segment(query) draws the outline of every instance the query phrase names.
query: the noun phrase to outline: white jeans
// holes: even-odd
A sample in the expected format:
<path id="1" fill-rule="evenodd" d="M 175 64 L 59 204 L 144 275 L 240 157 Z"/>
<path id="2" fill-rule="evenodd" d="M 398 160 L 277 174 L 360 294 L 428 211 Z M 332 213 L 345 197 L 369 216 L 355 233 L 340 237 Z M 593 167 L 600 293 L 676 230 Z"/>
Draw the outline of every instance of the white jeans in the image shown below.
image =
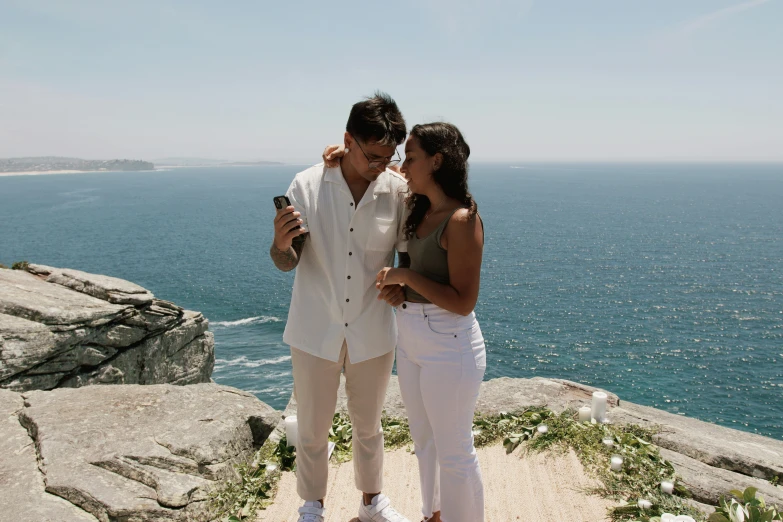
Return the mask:
<path id="1" fill-rule="evenodd" d="M 407 302 L 397 308 L 398 331 L 397 369 L 401 393 L 409 418 L 410 428 L 419 465 L 424 517 L 430 517 L 435 511 L 441 511 L 442 522 L 482 522 L 484 518 L 484 501 L 482 480 L 478 460 L 473 443 L 472 424 L 475 407 L 486 366 L 486 354 L 482 333 L 474 314 L 464 317 L 433 305 Z"/>

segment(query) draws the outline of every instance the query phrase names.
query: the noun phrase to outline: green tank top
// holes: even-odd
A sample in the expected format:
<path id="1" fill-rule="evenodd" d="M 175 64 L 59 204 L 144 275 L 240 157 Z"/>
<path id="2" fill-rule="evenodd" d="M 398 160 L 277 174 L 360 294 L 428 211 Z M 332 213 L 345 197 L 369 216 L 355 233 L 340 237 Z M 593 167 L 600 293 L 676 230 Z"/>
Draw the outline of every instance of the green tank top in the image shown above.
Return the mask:
<path id="1" fill-rule="evenodd" d="M 408 241 L 408 252 L 411 262 L 410 269 L 419 274 L 440 284 L 450 284 L 447 254 L 447 250 L 441 246 L 441 237 L 446 226 L 453 215 L 461 207 L 454 210 L 438 227 L 425 237 L 420 239 L 415 232 Z M 431 303 L 412 288 L 405 287 L 406 301 L 421 303 Z"/>

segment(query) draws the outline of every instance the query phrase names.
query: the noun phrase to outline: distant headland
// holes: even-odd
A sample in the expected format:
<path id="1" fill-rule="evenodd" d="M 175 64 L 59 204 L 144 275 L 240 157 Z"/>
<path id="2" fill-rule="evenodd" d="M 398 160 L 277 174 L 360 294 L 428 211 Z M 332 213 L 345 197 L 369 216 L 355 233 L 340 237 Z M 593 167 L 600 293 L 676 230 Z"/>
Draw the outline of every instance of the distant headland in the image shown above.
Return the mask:
<path id="1" fill-rule="evenodd" d="M 270 161 L 237 161 L 181 157 L 162 158 L 151 161 L 123 159 L 99 160 L 89 160 L 77 158 L 50 156 L 39 157 L 0 158 L 0 176 L 54 174 L 70 174 L 94 172 L 143 171 L 151 171 L 162 168 L 167 169 L 179 167 L 194 167 L 269 166 L 283 165 L 283 163 Z"/>
<path id="2" fill-rule="evenodd" d="M 155 164 L 146 161 L 123 159 L 99 160 L 88 160 L 77 158 L 48 156 L 44 157 L 27 157 L 0 159 L 0 174 L 42 174 L 117 171 L 145 171 L 154 170 Z"/>

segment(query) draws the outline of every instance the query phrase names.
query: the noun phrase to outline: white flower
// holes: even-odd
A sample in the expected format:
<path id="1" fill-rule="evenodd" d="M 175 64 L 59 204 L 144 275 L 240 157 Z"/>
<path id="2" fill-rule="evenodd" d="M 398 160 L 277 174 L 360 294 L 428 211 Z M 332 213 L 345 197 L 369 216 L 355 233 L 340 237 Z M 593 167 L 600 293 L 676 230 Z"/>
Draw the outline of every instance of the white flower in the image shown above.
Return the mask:
<path id="1" fill-rule="evenodd" d="M 742 505 L 733 501 L 732 505 L 729 511 L 731 522 L 745 522 L 746 513 Z"/>

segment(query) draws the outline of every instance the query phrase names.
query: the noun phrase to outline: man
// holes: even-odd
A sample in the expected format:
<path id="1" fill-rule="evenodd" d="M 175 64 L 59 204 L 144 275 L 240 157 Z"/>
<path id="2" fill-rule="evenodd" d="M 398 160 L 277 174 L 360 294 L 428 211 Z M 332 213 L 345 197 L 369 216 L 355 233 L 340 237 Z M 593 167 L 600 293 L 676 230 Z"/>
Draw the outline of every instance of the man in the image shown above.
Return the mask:
<path id="1" fill-rule="evenodd" d="M 299 522 L 323 522 L 328 470 L 328 435 L 334 414 L 341 371 L 345 373 L 348 408 L 353 427 L 353 458 L 357 488 L 363 493 L 358 515 L 360 522 L 409 522 L 391 507 L 389 499 L 381 494 L 384 444 L 380 421 L 385 395 L 394 359 L 397 331 L 392 307 L 404 302 L 404 292 L 398 285 L 380 293 L 375 287 L 376 273 L 393 262 L 395 250 L 399 253 L 401 267 L 410 265 L 403 233 L 407 187 L 405 179 L 387 168 L 400 162 L 395 148 L 405 140 L 407 126 L 396 104 L 389 96 L 380 93 L 353 106 L 344 134 L 345 154 L 339 167 L 328 169 L 322 163 L 297 174 L 287 193 L 291 206 L 278 211 L 274 221 L 275 235 L 270 254 L 276 266 L 284 272 L 297 268 L 284 341 L 291 346 L 295 396 L 298 404 L 297 491 L 305 502 L 299 511 Z"/>

